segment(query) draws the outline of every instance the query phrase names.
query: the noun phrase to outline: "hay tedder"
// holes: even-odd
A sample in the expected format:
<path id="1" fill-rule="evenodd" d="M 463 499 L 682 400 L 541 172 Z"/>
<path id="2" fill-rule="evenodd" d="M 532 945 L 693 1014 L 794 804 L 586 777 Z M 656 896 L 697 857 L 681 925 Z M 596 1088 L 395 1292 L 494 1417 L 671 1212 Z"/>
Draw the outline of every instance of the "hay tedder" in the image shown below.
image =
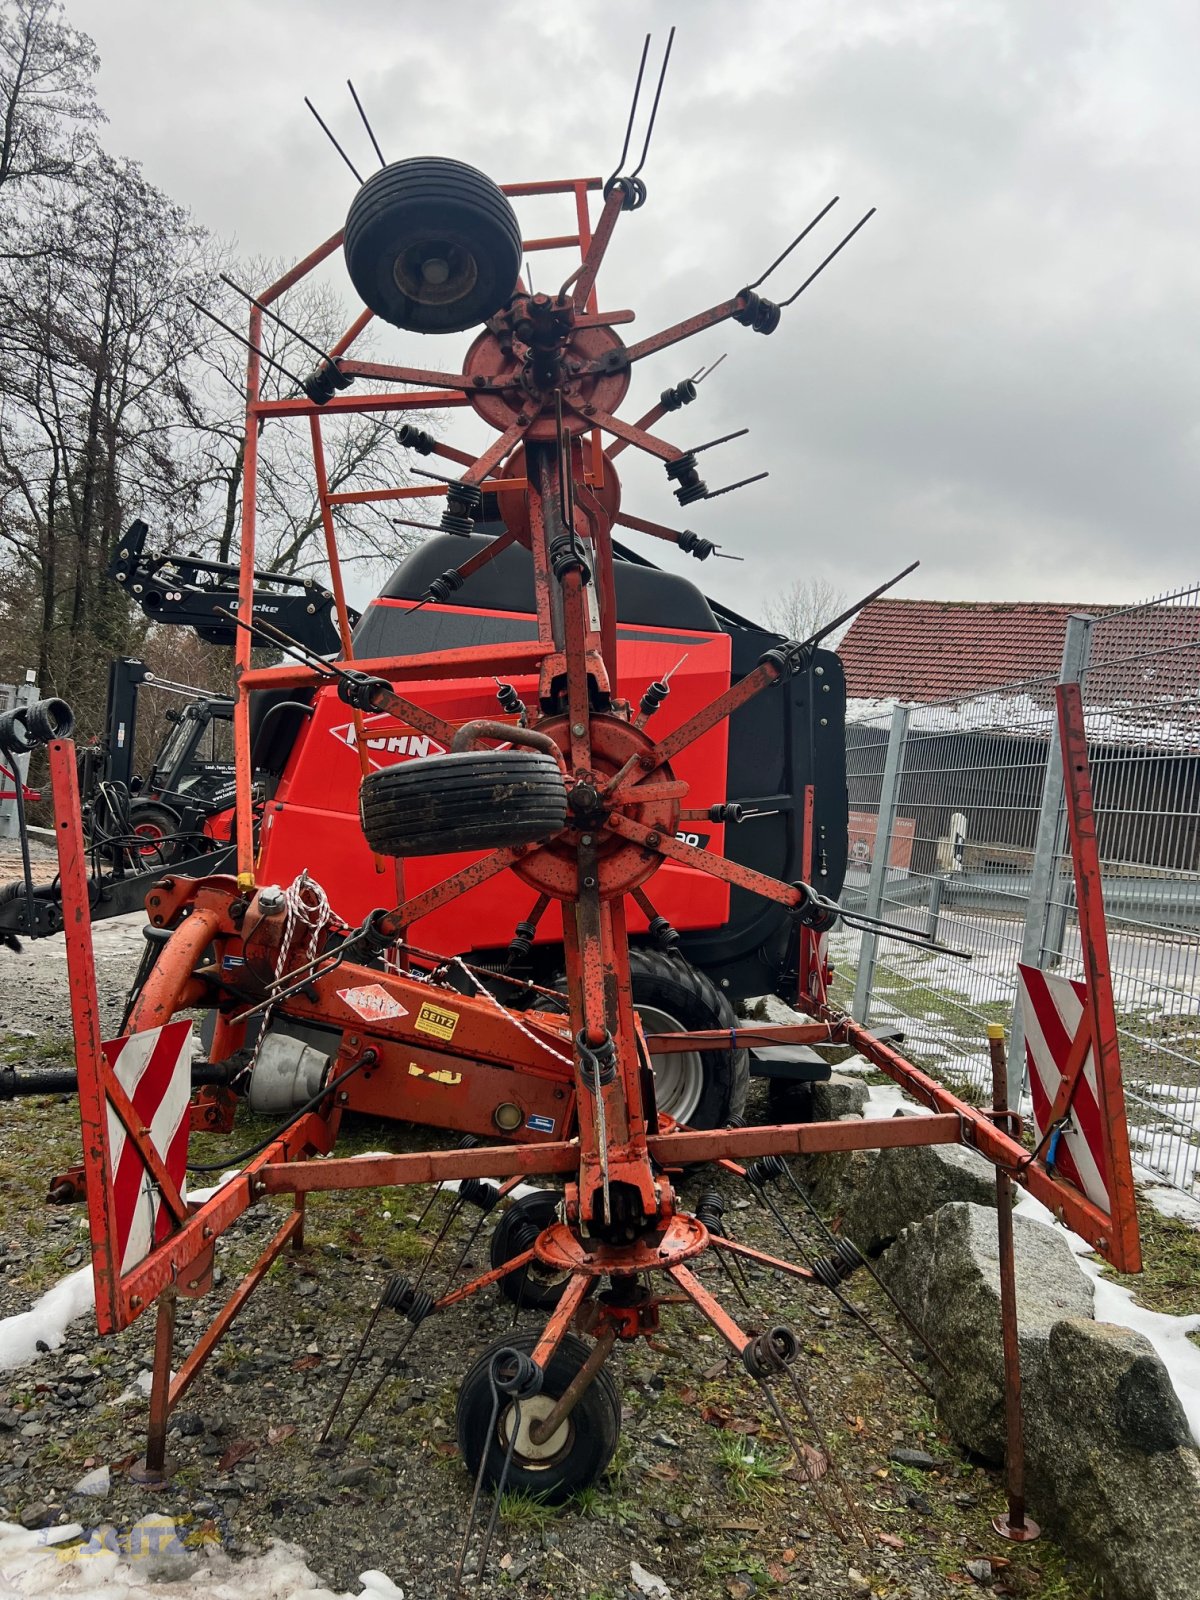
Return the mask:
<path id="1" fill-rule="evenodd" d="M 619 650 L 613 524 L 688 546 L 699 538 L 623 512 L 615 459 L 627 445 L 656 459 L 681 506 L 711 499 L 698 457 L 654 430 L 694 392 L 689 379 L 631 422 L 619 414 L 640 362 L 727 320 L 769 336 L 787 307 L 759 293 L 767 273 L 720 304 L 628 345 L 618 331 L 635 313 L 602 308 L 595 283 L 607 250 L 647 197 L 640 164 L 626 174 L 629 133 L 614 176 L 500 185 L 457 161 L 422 157 L 386 164 L 359 186 L 344 226 L 250 303 L 236 713 L 237 875 L 160 878 L 147 898 L 148 945 L 118 1040 L 101 1039 L 73 747 L 45 725 L 54 788 L 99 1329 L 110 1333 L 158 1305 L 147 1472 L 162 1473 L 167 1416 L 280 1251 L 303 1243 L 305 1197 L 314 1192 L 415 1184 L 447 1186 L 447 1217 L 420 1272 L 392 1276 L 367 1330 L 386 1309 L 407 1323 L 406 1339 L 492 1288 L 547 1316 L 540 1330 L 503 1337 L 462 1378 L 458 1443 L 480 1496 L 509 1486 L 560 1499 L 600 1477 L 616 1444 L 621 1404 L 606 1360 L 616 1343 L 653 1334 L 664 1301 L 692 1305 L 741 1360 L 799 1455 L 798 1431 L 817 1427 L 794 1332 L 730 1314 L 698 1269 L 714 1257 L 736 1287 L 739 1261 L 834 1291 L 863 1258 L 819 1224 L 822 1247 L 797 1263 L 760 1252 L 724 1230 L 718 1191 L 685 1206 L 682 1187 L 710 1163 L 780 1197 L 800 1187 L 787 1161 L 798 1154 L 962 1142 L 982 1154 L 1123 1268 L 1137 1266 L 1136 1234 L 1079 707 L 1062 703 L 1088 982 L 1068 1023 L 1060 1088 L 1031 1149 L 1005 1096 L 991 1114 L 961 1100 L 854 1021 L 829 998 L 825 940 L 843 909 L 819 890 L 811 787 L 792 817 L 802 872 L 789 883 L 688 837 L 722 822 L 728 797 L 689 790 L 688 753 L 743 706 L 804 679 L 812 739 L 820 738 L 821 641 L 782 641 L 720 693 L 671 719 L 669 669 L 638 675 L 636 650 Z M 438 548 L 464 552 L 415 596 L 395 598 L 391 652 L 355 656 L 323 456 L 323 418 L 348 412 L 427 413 L 467 408 L 496 434 L 478 456 L 422 431 L 418 446 L 448 470 L 372 497 L 445 496 Z M 636 1013 L 631 992 L 630 925 L 670 936 L 655 890 L 676 869 L 785 911 L 794 930 L 797 1023 L 658 1033 Z M 336 696 L 355 732 L 363 842 L 382 908 L 348 921 L 319 843 L 304 859 L 292 828 L 287 879 L 273 873 L 272 806 L 256 816 L 251 747 L 252 698 Z M 907 1091 L 928 1115 L 750 1127 L 672 1118 L 658 1108 L 663 1069 L 675 1054 L 731 1056 L 744 1046 L 848 1044 Z M 337 659 L 317 655 L 254 612 L 257 442 L 264 427 L 308 430 L 342 645 Z M 260 397 L 261 326 L 284 294 L 340 251 L 364 308 L 293 399 Z M 566 972 L 561 987 L 470 963 L 471 938 L 430 949 L 412 931 L 436 915 L 470 924 L 477 890 L 500 882 L 519 949 L 552 914 Z M 282 1196 L 293 1203 L 260 1258 L 172 1374 L 175 1300 L 211 1292 L 214 1242 L 247 1209 Z M 454 594 L 502 565 L 528 583 L 528 602 L 507 634 L 405 653 L 405 629 L 451 613 Z M 187 1199 L 188 1129 L 227 1127 L 239 1093 L 282 1125 L 201 1203 Z M 373 317 L 419 334 L 478 330 L 459 372 L 356 360 L 355 342 Z M 348 1106 L 466 1135 L 460 1146 L 365 1157 L 336 1155 L 339 1121 Z M 487 1273 L 434 1292 L 429 1266 L 457 1219 L 504 1202 Z M 561 195 L 572 217 L 566 234 L 523 238 L 512 201 Z M 524 260 L 535 251 L 578 247 L 578 261 L 559 289 L 533 293 Z M 377 767 L 368 741 L 381 727 L 443 751 Z M 454 687 L 453 716 L 420 688 L 433 680 Z M 489 538 L 475 528 L 491 495 L 503 526 Z M 193 1011 L 205 1013 L 203 1057 L 193 1067 Z M 283 665 L 256 665 L 255 645 L 283 652 Z M 429 882 L 422 859 L 456 856 Z M 829 207 L 767 269 L 776 270 Z"/>

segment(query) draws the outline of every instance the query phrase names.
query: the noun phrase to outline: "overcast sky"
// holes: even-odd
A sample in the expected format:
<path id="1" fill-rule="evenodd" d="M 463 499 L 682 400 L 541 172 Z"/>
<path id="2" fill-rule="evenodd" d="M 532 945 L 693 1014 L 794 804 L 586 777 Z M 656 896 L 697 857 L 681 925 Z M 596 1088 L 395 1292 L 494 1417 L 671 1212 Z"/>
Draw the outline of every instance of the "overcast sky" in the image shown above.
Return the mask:
<path id="1" fill-rule="evenodd" d="M 689 445 L 747 424 L 751 434 L 705 459 L 710 487 L 769 467 L 767 482 L 681 513 L 659 466 L 624 455 L 625 509 L 717 539 L 746 562 L 698 564 L 636 534 L 630 539 L 747 610 L 793 577 L 813 571 L 855 596 L 918 556 L 923 566 L 897 593 L 940 598 L 1130 601 L 1200 578 L 1196 517 L 1200 439 L 1200 222 L 1198 218 L 1200 9 L 1184 0 L 894 0 L 846 5 L 835 0 L 514 5 L 498 0 L 203 0 L 67 0 L 69 16 L 97 40 L 109 146 L 246 253 L 298 258 L 341 224 L 355 184 L 302 105 L 308 93 L 367 172 L 371 153 L 344 86 L 353 77 L 389 159 L 426 152 L 464 158 L 501 182 L 608 172 L 617 160 L 642 33 L 653 27 L 652 64 L 673 21 L 680 26 L 648 164 L 648 205 L 622 217 L 601 281 L 601 305 L 638 311 L 628 341 L 736 293 L 835 192 L 842 201 L 763 290 L 784 298 L 871 204 L 879 213 L 766 339 L 731 322 L 639 365 L 623 414 L 635 418 L 670 384 L 727 350 L 729 357 L 693 407 L 661 424 L 663 435 Z M 457 366 L 467 340 L 397 338 L 388 351 L 425 364 Z M 523 211 L 529 231 L 567 232 L 567 216 Z M 566 256 L 536 258 L 538 287 L 571 270 Z"/>

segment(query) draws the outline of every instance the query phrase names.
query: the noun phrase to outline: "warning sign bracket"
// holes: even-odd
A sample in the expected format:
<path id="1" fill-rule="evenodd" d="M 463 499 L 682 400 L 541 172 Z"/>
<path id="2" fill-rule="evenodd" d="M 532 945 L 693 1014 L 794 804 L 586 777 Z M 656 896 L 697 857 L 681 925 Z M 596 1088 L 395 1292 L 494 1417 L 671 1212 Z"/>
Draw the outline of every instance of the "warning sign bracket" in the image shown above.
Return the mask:
<path id="1" fill-rule="evenodd" d="M 1019 966 L 1026 1023 L 1026 1056 L 1040 1139 L 1036 1161 L 1058 1183 L 1078 1189 L 1107 1215 L 1110 1231 L 1097 1247 L 1122 1272 L 1141 1270 L 1140 1243 L 1103 901 L 1102 879 L 1081 690 L 1076 682 L 1057 687 L 1057 707 L 1065 782 L 1066 808 L 1075 884 L 1083 982 L 1028 966 Z"/>

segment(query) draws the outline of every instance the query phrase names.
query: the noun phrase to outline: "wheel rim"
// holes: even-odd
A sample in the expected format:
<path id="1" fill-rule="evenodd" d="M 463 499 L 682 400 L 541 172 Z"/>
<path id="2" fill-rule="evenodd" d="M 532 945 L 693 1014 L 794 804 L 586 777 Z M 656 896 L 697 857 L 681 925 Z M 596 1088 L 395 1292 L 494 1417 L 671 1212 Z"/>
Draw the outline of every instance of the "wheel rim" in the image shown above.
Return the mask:
<path id="1" fill-rule="evenodd" d="M 651 1054 L 650 1061 L 654 1076 L 656 1103 L 659 1111 L 681 1123 L 687 1123 L 695 1113 L 703 1094 L 705 1074 L 702 1055 L 698 1050 L 660 1055 Z M 684 1026 L 676 1017 L 656 1007 L 639 1004 L 637 1009 L 644 1033 L 685 1032 Z"/>
<path id="2" fill-rule="evenodd" d="M 569 1453 L 574 1441 L 574 1424 L 571 1416 L 565 1417 L 548 1440 L 538 1444 L 529 1436 L 532 1423 L 548 1417 L 557 1401 L 549 1394 L 540 1394 L 520 1403 L 520 1419 L 514 1446 L 514 1461 L 529 1471 L 547 1470 L 560 1461 Z M 517 1405 L 510 1405 L 499 1419 L 499 1443 L 502 1450 L 507 1451 L 517 1413 Z"/>
<path id="3" fill-rule="evenodd" d="M 143 842 L 136 847 L 139 856 L 144 857 L 161 854 L 161 846 L 166 836 L 164 830 L 159 824 L 151 822 L 142 822 L 134 827 L 133 832 L 136 837 Z"/>
<path id="4" fill-rule="evenodd" d="M 474 287 L 478 278 L 478 267 L 474 256 L 460 245 L 448 240 L 421 240 L 401 252 L 395 259 L 393 274 L 398 289 L 420 304 L 437 306 L 451 304 L 463 299 Z"/>

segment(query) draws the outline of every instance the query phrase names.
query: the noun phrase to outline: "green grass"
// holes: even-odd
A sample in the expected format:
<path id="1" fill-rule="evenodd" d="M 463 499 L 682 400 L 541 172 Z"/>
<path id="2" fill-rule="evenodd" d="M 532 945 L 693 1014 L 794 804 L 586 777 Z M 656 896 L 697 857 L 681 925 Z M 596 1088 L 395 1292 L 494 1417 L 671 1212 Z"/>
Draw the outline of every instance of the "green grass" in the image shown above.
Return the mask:
<path id="1" fill-rule="evenodd" d="M 769 1490 L 784 1471 L 785 1463 L 780 1459 L 767 1454 L 754 1439 L 741 1435 L 725 1435 L 718 1440 L 717 1459 L 719 1468 L 729 1481 L 730 1488 L 737 1498 L 744 1501 L 755 1499 Z"/>
<path id="2" fill-rule="evenodd" d="M 574 1494 L 567 1504 L 581 1516 L 595 1519 L 602 1510 L 606 1497 L 596 1484 L 586 1486 Z"/>
<path id="3" fill-rule="evenodd" d="M 501 1498 L 499 1508 L 499 1518 L 507 1527 L 529 1533 L 541 1533 L 554 1521 L 559 1512 L 559 1508 L 549 1505 L 542 1495 L 535 1496 L 514 1492 L 506 1492 Z"/>

